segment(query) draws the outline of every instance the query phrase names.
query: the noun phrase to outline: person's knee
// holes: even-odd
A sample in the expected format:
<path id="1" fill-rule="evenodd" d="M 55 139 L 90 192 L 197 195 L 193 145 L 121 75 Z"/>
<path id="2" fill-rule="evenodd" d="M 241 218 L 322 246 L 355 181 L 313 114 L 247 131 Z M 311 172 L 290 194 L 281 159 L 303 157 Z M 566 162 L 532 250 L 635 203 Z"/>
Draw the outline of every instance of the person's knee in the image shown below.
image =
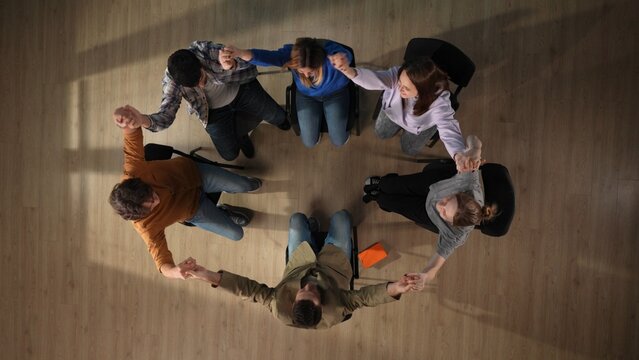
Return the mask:
<path id="1" fill-rule="evenodd" d="M 238 226 L 237 228 L 231 229 L 228 232 L 226 237 L 231 240 L 236 241 L 242 240 L 244 233 L 242 228 Z"/>
<path id="2" fill-rule="evenodd" d="M 349 212 L 345 209 L 342 209 L 334 214 L 333 216 L 335 220 L 341 222 L 339 223 L 347 224 L 350 228 L 351 220 L 351 216 Z"/>
<path id="3" fill-rule="evenodd" d="M 308 227 L 308 221 L 306 215 L 303 214 L 298 212 L 293 214 L 290 219 L 289 224 L 290 229 L 301 229 L 305 227 Z"/>
<path id="4" fill-rule="evenodd" d="M 401 144 L 401 148 L 402 152 L 406 154 L 411 156 L 415 156 L 419 154 L 424 146 L 416 146 L 402 142 Z"/>
<path id="5" fill-rule="evenodd" d="M 239 148 L 235 149 L 218 149 L 218 152 L 223 159 L 227 161 L 232 161 L 236 159 L 238 157 L 239 153 Z"/>

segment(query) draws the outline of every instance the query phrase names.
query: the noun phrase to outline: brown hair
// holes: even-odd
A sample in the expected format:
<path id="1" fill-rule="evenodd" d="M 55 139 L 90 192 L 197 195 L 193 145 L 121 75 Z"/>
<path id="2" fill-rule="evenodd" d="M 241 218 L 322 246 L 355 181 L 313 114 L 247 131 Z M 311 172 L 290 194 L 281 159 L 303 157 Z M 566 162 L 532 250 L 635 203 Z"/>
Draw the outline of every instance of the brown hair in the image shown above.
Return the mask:
<path id="1" fill-rule="evenodd" d="M 301 300 L 295 302 L 293 306 L 292 311 L 293 324 L 301 327 L 308 328 L 312 327 L 316 325 L 320 322 L 322 315 L 322 307 L 316 305 L 310 300 Z"/>
<path id="2" fill-rule="evenodd" d="M 140 178 L 130 178 L 115 185 L 109 197 L 109 202 L 117 214 L 126 220 L 137 220 L 146 217 L 151 210 L 143 205 L 152 197 L 153 193 L 151 186 L 145 183 Z"/>
<path id="3" fill-rule="evenodd" d="M 464 192 L 455 194 L 458 206 L 457 211 L 453 218 L 453 226 L 471 226 L 478 225 L 484 221 L 489 221 L 497 215 L 497 206 L 493 204 L 489 206 L 482 206 L 469 194 Z"/>
<path id="4" fill-rule="evenodd" d="M 313 80 L 298 72 L 300 79 L 304 86 L 309 87 L 315 84 L 320 84 L 323 79 L 323 67 L 326 57 L 326 52 L 316 39 L 312 38 L 298 38 L 293 46 L 291 53 L 291 59 L 283 66 L 294 71 L 301 68 L 311 68 L 316 72 L 316 76 Z"/>
<path id="5" fill-rule="evenodd" d="M 428 57 L 419 57 L 405 62 L 399 69 L 398 76 L 404 71 L 406 71 L 407 76 L 417 89 L 418 97 L 413 109 L 413 114 L 419 116 L 425 113 L 429 108 L 432 103 L 438 96 L 439 91 L 449 90 L 448 75 L 443 71 Z"/>

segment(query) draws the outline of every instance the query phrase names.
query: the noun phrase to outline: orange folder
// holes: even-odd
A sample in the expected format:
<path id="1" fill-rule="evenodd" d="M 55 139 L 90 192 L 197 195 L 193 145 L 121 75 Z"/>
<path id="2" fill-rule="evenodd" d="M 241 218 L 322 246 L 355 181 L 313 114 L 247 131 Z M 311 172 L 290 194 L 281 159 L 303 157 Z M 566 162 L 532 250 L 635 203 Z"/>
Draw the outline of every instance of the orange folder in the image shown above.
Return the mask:
<path id="1" fill-rule="evenodd" d="M 377 242 L 372 245 L 358 254 L 360 260 L 365 268 L 368 268 L 372 266 L 383 259 L 388 255 L 386 251 L 380 242 Z"/>

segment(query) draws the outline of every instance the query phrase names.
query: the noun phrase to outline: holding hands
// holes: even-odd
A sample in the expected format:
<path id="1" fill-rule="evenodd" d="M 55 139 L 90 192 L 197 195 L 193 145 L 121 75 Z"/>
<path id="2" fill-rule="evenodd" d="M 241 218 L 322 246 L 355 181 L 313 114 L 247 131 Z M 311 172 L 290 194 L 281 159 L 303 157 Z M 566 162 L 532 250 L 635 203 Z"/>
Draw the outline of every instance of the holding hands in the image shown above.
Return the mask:
<path id="1" fill-rule="evenodd" d="M 463 153 L 459 153 L 455 154 L 454 158 L 456 165 L 458 171 L 463 173 L 477 170 L 486 160 L 481 158 L 481 153 L 482 143 L 478 137 L 474 135 L 469 135 L 467 138 L 467 148 Z"/>
<path id="2" fill-rule="evenodd" d="M 333 67 L 340 71 L 346 76 L 350 79 L 356 76 L 357 74 L 356 70 L 350 67 L 349 61 L 345 53 L 337 53 L 332 55 L 328 55 L 328 59 L 330 60 Z"/>
<path id="3" fill-rule="evenodd" d="M 125 105 L 116 109 L 113 114 L 113 119 L 116 125 L 124 130 L 125 129 L 136 129 L 140 127 L 144 127 L 147 128 L 150 124 L 150 120 L 145 116 L 141 114 L 138 110 L 133 107 L 129 105 Z"/>
<path id="4" fill-rule="evenodd" d="M 161 271 L 163 275 L 169 278 L 180 279 L 184 280 L 192 277 L 191 271 L 195 270 L 198 266 L 195 259 L 190 257 L 177 265 L 173 266 L 167 264 L 162 266 Z"/>
<path id="5" fill-rule="evenodd" d="M 253 56 L 252 52 L 247 49 L 240 49 L 232 45 L 229 45 L 224 47 L 224 48 L 220 53 L 220 59 L 224 58 L 228 58 L 232 59 L 235 58 L 239 58 L 245 61 L 249 61 L 252 60 Z"/>

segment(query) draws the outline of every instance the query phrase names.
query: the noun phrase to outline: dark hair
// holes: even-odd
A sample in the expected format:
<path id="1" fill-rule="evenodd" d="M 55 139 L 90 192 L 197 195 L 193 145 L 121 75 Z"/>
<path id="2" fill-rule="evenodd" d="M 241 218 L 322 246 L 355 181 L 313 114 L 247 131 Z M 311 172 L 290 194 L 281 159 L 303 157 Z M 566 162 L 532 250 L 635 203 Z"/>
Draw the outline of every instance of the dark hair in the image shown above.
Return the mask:
<path id="1" fill-rule="evenodd" d="M 439 90 L 449 90 L 448 75 L 443 71 L 428 57 L 419 57 L 405 62 L 399 69 L 398 76 L 404 71 L 406 71 L 407 76 L 417 89 L 418 97 L 413 109 L 413 114 L 417 116 L 424 114 L 439 95 L 438 94 Z"/>
<path id="2" fill-rule="evenodd" d="M 145 183 L 140 178 L 130 178 L 115 185 L 109 197 L 109 202 L 116 212 L 119 215 L 126 220 L 137 220 L 146 217 L 151 210 L 143 205 L 143 204 L 151 198 L 153 193 L 151 186 Z"/>
<path id="3" fill-rule="evenodd" d="M 491 221 L 497 214 L 497 206 L 493 204 L 489 206 L 481 206 L 470 194 L 461 192 L 455 195 L 458 204 L 458 208 L 453 218 L 453 226 L 471 226 L 478 225 L 483 221 Z"/>
<path id="4" fill-rule="evenodd" d="M 167 66 L 169 73 L 173 79 L 178 85 L 188 87 L 194 87 L 198 84 L 201 74 L 201 64 L 200 62 L 193 52 L 185 49 L 181 49 L 173 53 L 168 59 Z"/>
<path id="5" fill-rule="evenodd" d="M 291 53 L 291 59 L 283 66 L 291 70 L 296 70 L 302 68 L 309 68 L 314 69 L 317 73 L 316 78 L 312 81 L 302 74 L 298 74 L 303 84 L 308 87 L 322 82 L 323 76 L 323 67 L 326 57 L 326 52 L 316 39 L 304 37 L 306 38 L 298 38 L 292 48 Z"/>
<path id="6" fill-rule="evenodd" d="M 299 300 L 294 303 L 292 311 L 293 320 L 293 324 L 302 327 L 310 328 L 316 325 L 320 322 L 322 315 L 322 310 L 321 306 L 317 306 L 310 300 Z"/>

